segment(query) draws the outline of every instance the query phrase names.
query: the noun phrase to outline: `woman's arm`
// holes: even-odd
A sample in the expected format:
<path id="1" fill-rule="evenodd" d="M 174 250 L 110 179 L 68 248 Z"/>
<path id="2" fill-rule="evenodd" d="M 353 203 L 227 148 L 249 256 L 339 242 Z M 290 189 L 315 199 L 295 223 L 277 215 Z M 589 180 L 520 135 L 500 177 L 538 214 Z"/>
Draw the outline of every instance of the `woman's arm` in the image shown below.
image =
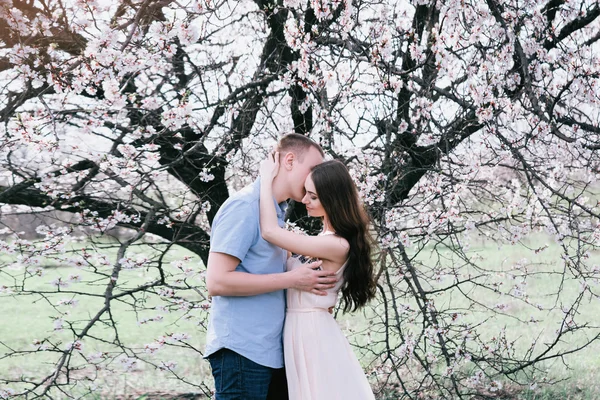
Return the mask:
<path id="1" fill-rule="evenodd" d="M 260 226 L 261 233 L 264 239 L 268 240 L 264 233 L 269 233 L 269 235 L 283 229 L 279 227 L 272 191 L 273 180 L 278 173 L 279 167 L 279 162 L 270 160 L 273 155 L 270 155 L 267 159 L 262 162 L 260 170 L 260 204 L 259 208 Z M 275 153 L 274 157 L 278 159 L 280 153 Z"/>
<path id="2" fill-rule="evenodd" d="M 294 253 L 336 262 L 344 262 L 347 257 L 348 245 L 344 239 L 334 235 L 316 236 L 307 236 L 295 233 L 282 228 L 278 224 L 272 191 L 272 181 L 277 174 L 279 169 L 279 154 L 275 153 L 275 161 L 268 157 L 261 165 L 260 176 L 261 174 L 260 199 L 260 225 L 262 237 L 269 242 Z"/>
<path id="3" fill-rule="evenodd" d="M 337 279 L 324 271 L 315 271 L 309 268 L 298 268 L 284 273 L 262 274 L 254 274 L 235 270 L 240 260 L 228 254 L 210 251 L 207 266 L 206 283 L 209 295 L 214 296 L 252 296 L 284 289 L 293 288 L 319 295 L 327 295 L 326 290 L 333 287 Z"/>

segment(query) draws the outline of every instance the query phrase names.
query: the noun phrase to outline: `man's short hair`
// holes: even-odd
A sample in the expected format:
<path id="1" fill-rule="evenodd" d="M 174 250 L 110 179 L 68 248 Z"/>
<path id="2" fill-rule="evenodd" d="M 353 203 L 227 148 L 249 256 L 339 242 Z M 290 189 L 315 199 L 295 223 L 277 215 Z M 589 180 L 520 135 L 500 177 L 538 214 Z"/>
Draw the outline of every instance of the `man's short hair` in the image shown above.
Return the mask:
<path id="1" fill-rule="evenodd" d="M 322 157 L 326 157 L 325 156 L 324 152 L 320 145 L 311 139 L 306 136 L 299 134 L 295 133 L 291 133 L 283 136 L 279 139 L 277 146 L 277 151 L 281 153 L 289 152 L 289 151 L 293 152 L 300 161 L 302 161 L 304 154 L 312 147 L 318 150 Z"/>

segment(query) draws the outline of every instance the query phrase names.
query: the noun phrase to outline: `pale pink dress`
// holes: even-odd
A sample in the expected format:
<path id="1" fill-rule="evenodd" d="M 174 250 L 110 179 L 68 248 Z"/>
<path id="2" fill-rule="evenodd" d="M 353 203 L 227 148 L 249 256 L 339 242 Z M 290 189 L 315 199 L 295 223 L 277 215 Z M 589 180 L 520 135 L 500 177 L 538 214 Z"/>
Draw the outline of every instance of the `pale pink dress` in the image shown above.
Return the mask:
<path id="1" fill-rule="evenodd" d="M 284 351 L 286 372 L 290 400 L 362 400 L 375 399 L 363 370 L 345 336 L 328 309 L 336 304 L 339 290 L 343 283 L 342 273 L 345 265 L 336 273 L 339 279 L 334 288 L 328 290 L 327 296 L 320 296 L 307 292 L 291 289 L 287 289 L 287 310 L 284 328 Z M 287 270 L 293 269 L 303 264 L 298 258 L 289 258 L 287 262 Z"/>

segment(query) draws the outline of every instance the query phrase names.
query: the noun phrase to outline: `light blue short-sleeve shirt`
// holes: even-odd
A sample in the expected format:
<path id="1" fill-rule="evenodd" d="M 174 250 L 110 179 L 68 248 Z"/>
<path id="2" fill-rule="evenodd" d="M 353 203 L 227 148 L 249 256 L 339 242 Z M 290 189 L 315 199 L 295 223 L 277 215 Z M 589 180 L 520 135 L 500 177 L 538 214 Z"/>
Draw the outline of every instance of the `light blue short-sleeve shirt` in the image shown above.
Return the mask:
<path id="1" fill-rule="evenodd" d="M 223 348 L 229 349 L 261 365 L 273 368 L 280 368 L 284 367 L 283 356 L 282 334 L 285 315 L 285 294 L 283 290 L 252 296 L 213 296 L 206 339 L 206 357 Z M 286 251 L 266 241 L 261 237 L 259 215 L 260 183 L 257 179 L 253 184 L 232 195 L 221 207 L 214 218 L 212 226 L 210 251 L 228 254 L 242 260 L 235 270 L 255 274 L 268 274 L 285 272 Z M 284 224 L 285 203 L 276 206 L 280 227 Z"/>

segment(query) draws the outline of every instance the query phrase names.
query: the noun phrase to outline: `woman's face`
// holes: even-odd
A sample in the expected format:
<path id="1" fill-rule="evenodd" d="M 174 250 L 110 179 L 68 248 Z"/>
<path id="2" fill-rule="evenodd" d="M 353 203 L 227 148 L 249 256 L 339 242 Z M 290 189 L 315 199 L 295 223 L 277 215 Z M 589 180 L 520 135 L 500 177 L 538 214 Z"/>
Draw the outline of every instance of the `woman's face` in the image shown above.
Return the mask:
<path id="1" fill-rule="evenodd" d="M 304 184 L 305 190 L 305 194 L 302 200 L 302 202 L 306 207 L 308 215 L 312 217 L 321 217 L 325 216 L 325 212 L 323 207 L 318 197 L 312 178 L 312 174 L 309 174 L 306 179 Z"/>

